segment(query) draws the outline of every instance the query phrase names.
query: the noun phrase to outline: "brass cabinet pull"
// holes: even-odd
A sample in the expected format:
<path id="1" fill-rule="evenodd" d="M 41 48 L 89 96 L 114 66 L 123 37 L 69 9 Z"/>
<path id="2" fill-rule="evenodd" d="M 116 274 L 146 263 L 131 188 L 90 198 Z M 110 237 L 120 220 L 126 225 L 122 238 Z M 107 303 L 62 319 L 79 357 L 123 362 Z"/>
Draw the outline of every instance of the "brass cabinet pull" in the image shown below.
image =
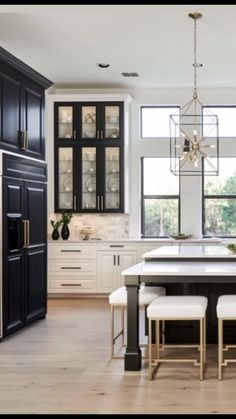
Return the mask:
<path id="1" fill-rule="evenodd" d="M 76 130 L 74 130 L 73 133 L 73 138 L 76 139 Z"/>
<path id="2" fill-rule="evenodd" d="M 23 224 L 23 247 L 26 248 L 27 246 L 27 235 L 26 228 L 27 230 L 26 223 L 27 225 L 27 220 L 22 220 Z"/>
<path id="3" fill-rule="evenodd" d="M 80 284 L 73 284 L 67 283 L 69 284 L 61 284 L 62 288 L 64 286 L 80 286 L 83 284 L 78 283 Z"/>
<path id="4" fill-rule="evenodd" d="M 97 130 L 97 139 L 99 139 L 99 130 Z"/>
<path id="5" fill-rule="evenodd" d="M 98 210 L 100 210 L 99 197 L 98 195 L 97 197 L 97 204 Z"/>
<path id="6" fill-rule="evenodd" d="M 101 139 L 103 139 L 103 130 L 101 130 Z"/>
<path id="7" fill-rule="evenodd" d="M 26 129 L 25 134 L 25 138 L 26 150 L 28 150 L 28 132 Z"/>
<path id="8" fill-rule="evenodd" d="M 77 199 L 76 195 L 74 195 L 73 206 L 74 210 L 76 210 L 77 204 Z"/>
<path id="9" fill-rule="evenodd" d="M 113 264 L 116 265 L 116 255 L 114 255 L 114 257 Z"/>
<path id="10" fill-rule="evenodd" d="M 73 270 L 78 270 L 76 269 L 80 270 L 82 268 L 80 267 L 61 267 L 62 270 L 68 270 L 72 269 Z"/>
<path id="11" fill-rule="evenodd" d="M 28 220 L 26 220 L 26 224 L 27 238 L 27 247 L 31 246 L 30 245 L 30 221 Z"/>
<path id="12" fill-rule="evenodd" d="M 103 196 L 101 196 L 101 210 L 105 209 L 103 207 Z"/>
<path id="13" fill-rule="evenodd" d="M 24 150 L 26 150 L 26 140 L 25 131 L 23 131 L 25 130 L 21 131 L 21 142 L 23 138 L 23 145 L 21 145 L 21 149 Z"/>
<path id="14" fill-rule="evenodd" d="M 118 267 L 120 264 L 120 255 L 118 255 Z"/>
<path id="15" fill-rule="evenodd" d="M 23 246 L 24 248 L 28 248 L 30 245 L 30 224 L 29 220 L 22 220 L 23 224 Z"/>

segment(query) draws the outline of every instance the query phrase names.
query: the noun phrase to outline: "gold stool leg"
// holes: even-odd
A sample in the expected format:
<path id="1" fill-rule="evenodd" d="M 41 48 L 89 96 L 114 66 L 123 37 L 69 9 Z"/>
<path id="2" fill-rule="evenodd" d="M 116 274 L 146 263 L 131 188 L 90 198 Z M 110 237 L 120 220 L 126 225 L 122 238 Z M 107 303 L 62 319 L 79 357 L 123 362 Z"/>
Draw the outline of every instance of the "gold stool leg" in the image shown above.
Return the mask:
<path id="1" fill-rule="evenodd" d="M 149 319 L 148 330 L 148 341 L 149 357 L 149 380 L 152 380 L 152 321 L 153 320 Z"/>
<path id="2" fill-rule="evenodd" d="M 124 346 L 124 332 L 125 318 L 124 314 L 125 312 L 125 308 L 126 307 L 122 306 L 121 313 L 121 320 L 122 336 L 122 346 Z"/>
<path id="3" fill-rule="evenodd" d="M 156 320 L 156 352 L 157 360 L 159 360 L 160 356 L 160 321 L 158 320 Z"/>
<path id="4" fill-rule="evenodd" d="M 165 340 L 165 322 L 163 319 L 162 324 L 162 347 L 164 350 Z"/>
<path id="5" fill-rule="evenodd" d="M 221 380 L 222 380 L 222 372 L 223 354 L 223 320 L 219 318 L 218 321 L 218 379 Z"/>
<path id="6" fill-rule="evenodd" d="M 206 315 L 204 318 L 204 365 L 206 362 Z"/>
<path id="7" fill-rule="evenodd" d="M 111 334 L 110 332 L 111 340 L 111 359 L 114 358 L 114 307 L 115 306 L 111 305 Z"/>
<path id="8" fill-rule="evenodd" d="M 204 358 L 204 320 L 202 317 L 200 320 L 200 380 L 203 380 L 203 376 Z"/>

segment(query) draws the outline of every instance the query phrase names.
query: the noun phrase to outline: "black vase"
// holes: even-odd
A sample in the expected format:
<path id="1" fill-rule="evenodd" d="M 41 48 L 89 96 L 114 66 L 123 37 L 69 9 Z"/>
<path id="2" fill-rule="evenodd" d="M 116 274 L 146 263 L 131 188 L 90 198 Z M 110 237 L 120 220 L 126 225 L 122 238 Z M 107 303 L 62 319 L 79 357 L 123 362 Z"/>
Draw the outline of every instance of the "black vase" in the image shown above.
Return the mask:
<path id="1" fill-rule="evenodd" d="M 63 240 L 68 240 L 70 233 L 68 226 L 68 224 L 63 224 L 61 231 L 61 236 Z"/>
<path id="2" fill-rule="evenodd" d="M 52 235 L 52 239 L 54 240 L 58 240 L 59 238 L 59 233 L 58 229 L 53 229 Z"/>

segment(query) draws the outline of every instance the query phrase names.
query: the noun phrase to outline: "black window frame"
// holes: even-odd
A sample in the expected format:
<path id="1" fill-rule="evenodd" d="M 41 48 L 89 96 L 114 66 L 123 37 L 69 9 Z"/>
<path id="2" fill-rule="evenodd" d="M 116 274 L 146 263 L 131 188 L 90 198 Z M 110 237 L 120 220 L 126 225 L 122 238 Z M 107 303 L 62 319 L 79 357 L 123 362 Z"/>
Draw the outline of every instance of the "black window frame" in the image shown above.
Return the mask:
<path id="1" fill-rule="evenodd" d="M 202 236 L 205 238 L 217 237 L 220 238 L 236 238 L 236 235 L 219 235 L 215 234 L 213 235 L 209 235 L 205 234 L 205 201 L 208 199 L 215 199 L 213 200 L 220 199 L 232 199 L 236 200 L 236 193 L 235 195 L 229 194 L 231 195 L 215 195 L 209 194 L 211 195 L 205 195 L 204 190 L 204 160 L 203 158 L 202 167 Z M 236 158 L 236 154 L 232 156 L 220 156 L 219 159 L 224 158 Z"/>
<path id="2" fill-rule="evenodd" d="M 178 232 L 176 233 L 180 233 L 181 229 L 181 176 L 178 176 L 179 180 L 179 194 L 177 195 L 144 195 L 144 189 L 143 191 L 144 184 L 143 179 L 144 181 L 144 167 L 143 163 L 145 158 L 166 159 L 168 159 L 168 157 L 148 156 L 142 156 L 141 159 L 141 237 L 144 238 L 167 238 L 170 236 L 155 236 L 145 235 L 145 216 L 144 203 L 145 199 L 177 199 L 178 201 Z"/>
<path id="3" fill-rule="evenodd" d="M 142 110 L 145 108 L 159 108 L 163 109 L 170 108 L 176 108 L 180 110 L 180 105 L 144 105 L 140 106 L 140 138 L 145 140 L 146 139 L 160 139 L 164 138 L 169 139 L 169 136 L 165 137 L 160 136 L 144 137 L 143 134 L 143 125 Z"/>

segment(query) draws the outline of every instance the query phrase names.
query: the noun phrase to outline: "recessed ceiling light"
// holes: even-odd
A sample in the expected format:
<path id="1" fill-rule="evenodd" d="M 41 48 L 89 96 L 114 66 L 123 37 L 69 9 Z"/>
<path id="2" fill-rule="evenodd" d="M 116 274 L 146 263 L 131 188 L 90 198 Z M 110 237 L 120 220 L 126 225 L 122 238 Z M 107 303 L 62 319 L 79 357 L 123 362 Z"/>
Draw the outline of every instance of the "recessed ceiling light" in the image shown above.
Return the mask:
<path id="1" fill-rule="evenodd" d="M 101 68 L 106 68 L 110 67 L 110 64 L 106 63 L 97 63 L 97 66 Z"/>

